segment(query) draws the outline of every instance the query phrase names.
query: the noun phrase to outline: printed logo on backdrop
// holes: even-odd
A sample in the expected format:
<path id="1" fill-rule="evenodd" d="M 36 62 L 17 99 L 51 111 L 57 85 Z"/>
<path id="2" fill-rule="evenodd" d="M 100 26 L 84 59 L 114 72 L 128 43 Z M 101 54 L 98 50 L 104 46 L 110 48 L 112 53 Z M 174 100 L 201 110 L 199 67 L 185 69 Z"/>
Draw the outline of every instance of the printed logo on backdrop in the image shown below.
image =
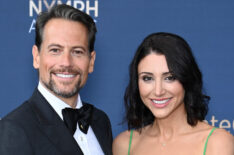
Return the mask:
<path id="1" fill-rule="evenodd" d="M 71 6 L 89 14 L 93 18 L 95 22 L 97 22 L 98 14 L 98 0 L 29 0 L 29 16 L 32 20 L 31 24 L 29 25 L 29 29 L 28 33 L 30 34 L 31 33 L 35 30 L 36 18 L 39 13 L 45 10 L 47 10 L 54 6 L 55 5 L 62 4 L 66 4 Z"/>
<path id="2" fill-rule="evenodd" d="M 214 116 L 216 115 L 212 115 L 210 119 L 204 120 L 211 125 L 216 127 L 225 129 L 233 134 L 234 134 L 234 120 L 230 119 L 219 119 L 216 117 Z"/>

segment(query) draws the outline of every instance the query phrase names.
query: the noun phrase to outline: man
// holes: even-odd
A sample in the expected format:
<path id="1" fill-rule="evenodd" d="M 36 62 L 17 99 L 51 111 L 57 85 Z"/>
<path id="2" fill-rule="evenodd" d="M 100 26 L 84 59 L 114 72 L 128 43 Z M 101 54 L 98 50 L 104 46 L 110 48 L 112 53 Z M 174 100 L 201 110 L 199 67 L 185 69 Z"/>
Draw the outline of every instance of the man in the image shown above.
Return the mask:
<path id="1" fill-rule="evenodd" d="M 111 148 L 112 142 L 112 135 L 110 122 L 106 114 L 89 104 L 82 102 L 78 92 L 85 84 L 89 73 L 93 72 L 96 53 L 95 54 L 94 47 L 96 28 L 95 24 L 90 16 L 70 6 L 64 5 L 57 5 L 48 12 L 44 12 L 37 18 L 36 27 L 36 40 L 32 50 L 33 58 L 33 67 L 39 71 L 39 83 L 31 98 L 25 102 L 18 108 L 9 114 L 0 121 L 0 155 L 79 155 L 83 154 L 88 155 L 100 155 L 104 154 L 108 155 L 112 154 Z"/>

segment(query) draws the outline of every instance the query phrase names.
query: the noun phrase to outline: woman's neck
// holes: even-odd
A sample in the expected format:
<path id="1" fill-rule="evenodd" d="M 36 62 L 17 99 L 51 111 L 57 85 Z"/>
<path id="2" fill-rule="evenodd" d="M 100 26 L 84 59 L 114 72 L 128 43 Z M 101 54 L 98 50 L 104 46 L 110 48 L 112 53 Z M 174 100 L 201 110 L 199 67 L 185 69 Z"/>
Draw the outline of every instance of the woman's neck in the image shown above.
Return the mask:
<path id="1" fill-rule="evenodd" d="M 166 139 L 171 139 L 171 138 L 176 136 L 187 132 L 192 128 L 187 122 L 187 115 L 183 104 L 181 107 L 179 107 L 169 115 L 167 117 L 161 118 L 155 118 L 155 120 L 151 127 L 152 133 L 154 133 L 156 135 Z"/>

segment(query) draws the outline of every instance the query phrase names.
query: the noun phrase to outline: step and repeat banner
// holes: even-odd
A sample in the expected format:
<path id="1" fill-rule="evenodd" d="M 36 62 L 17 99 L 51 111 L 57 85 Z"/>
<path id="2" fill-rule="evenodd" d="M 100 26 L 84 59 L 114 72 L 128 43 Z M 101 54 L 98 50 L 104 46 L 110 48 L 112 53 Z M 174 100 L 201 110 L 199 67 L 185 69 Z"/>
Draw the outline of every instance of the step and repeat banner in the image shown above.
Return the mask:
<path id="1" fill-rule="evenodd" d="M 95 68 L 94 72 L 90 75 L 86 85 L 81 92 L 81 96 L 83 100 L 93 104 L 107 113 L 111 121 L 114 137 L 127 128 L 126 124 L 121 123 L 125 112 L 123 102 L 124 92 L 128 82 L 128 66 L 138 46 L 147 35 L 154 32 L 169 32 L 178 34 L 188 41 L 191 47 L 203 74 L 204 86 L 204 90 L 211 98 L 209 105 L 209 112 L 206 119 L 211 125 L 225 129 L 234 135 L 234 30 L 234 0 L 228 0 L 145 0 L 50 0 L 0 0 L 0 68 L 1 72 L 0 81 L 0 116 L 1 118 L 21 104 L 24 101 L 30 97 L 38 82 L 38 74 L 32 65 L 32 46 L 34 43 L 35 23 L 37 15 L 42 11 L 47 9 L 55 5 L 63 3 L 73 6 L 91 15 L 97 24 L 98 31 L 96 40 L 95 49 L 97 54 Z"/>

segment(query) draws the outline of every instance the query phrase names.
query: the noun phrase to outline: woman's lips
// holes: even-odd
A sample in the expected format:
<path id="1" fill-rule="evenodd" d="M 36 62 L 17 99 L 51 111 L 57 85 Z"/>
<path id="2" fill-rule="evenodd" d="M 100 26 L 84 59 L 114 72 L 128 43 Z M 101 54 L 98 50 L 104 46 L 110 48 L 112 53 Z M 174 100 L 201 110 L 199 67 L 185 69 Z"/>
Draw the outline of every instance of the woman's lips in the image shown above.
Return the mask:
<path id="1" fill-rule="evenodd" d="M 162 108 L 166 107 L 169 103 L 171 99 L 172 98 L 165 98 L 163 99 L 151 99 L 151 101 L 152 101 L 154 106 L 158 108 Z"/>

